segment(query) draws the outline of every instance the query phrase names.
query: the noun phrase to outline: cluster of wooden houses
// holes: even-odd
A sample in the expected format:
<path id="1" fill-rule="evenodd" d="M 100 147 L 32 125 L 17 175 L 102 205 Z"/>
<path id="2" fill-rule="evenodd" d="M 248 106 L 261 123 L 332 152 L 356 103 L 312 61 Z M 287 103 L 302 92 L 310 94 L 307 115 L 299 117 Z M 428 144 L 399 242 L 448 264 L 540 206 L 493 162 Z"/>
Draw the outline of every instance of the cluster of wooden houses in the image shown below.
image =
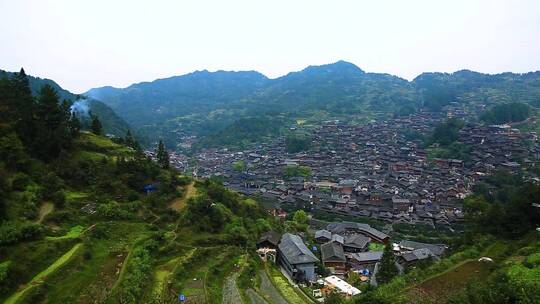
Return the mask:
<path id="1" fill-rule="evenodd" d="M 540 159 L 540 150 L 535 133 L 521 132 L 508 126 L 486 126 L 478 124 L 467 124 L 459 133 L 459 141 L 472 149 L 468 160 L 429 158 L 429 152 L 413 134 L 429 134 L 435 124 L 447 118 L 431 113 L 418 113 L 407 117 L 360 125 L 350 125 L 337 122 L 329 122 L 315 128 L 312 134 L 312 146 L 309 151 L 291 154 L 286 152 L 284 138 L 261 144 L 255 148 L 239 152 L 231 152 L 225 149 L 205 150 L 197 155 L 197 166 L 191 169 L 199 176 L 222 176 L 226 186 L 242 193 L 285 204 L 305 204 L 311 208 L 355 216 L 370 217 L 386 221 L 412 224 L 443 225 L 447 226 L 462 220 L 460 200 L 470 194 L 473 185 L 498 169 L 516 170 L 524 166 L 530 166 Z M 311 176 L 284 179 L 283 171 L 286 166 L 308 166 L 311 170 Z M 244 163 L 243 170 L 234 169 L 233 163 Z"/>
<path id="2" fill-rule="evenodd" d="M 286 233 L 282 235 L 273 231 L 263 234 L 257 245 L 259 255 L 265 260 L 278 263 L 282 268 L 294 281 L 315 283 L 321 277 L 317 275 L 318 264 L 325 268 L 324 272 L 342 278 L 346 277 L 349 272 L 359 273 L 367 281 L 376 273 L 378 264 L 382 258 L 383 252 L 380 245 L 388 244 L 390 240 L 388 235 L 366 224 L 353 222 L 338 222 L 329 224 L 325 229 L 316 231 L 313 238 L 314 242 L 309 249 L 300 235 Z M 444 254 L 446 247 L 442 245 L 432 244 L 404 240 L 400 242 L 392 244 L 397 267 L 403 268 L 412 266 L 416 263 L 428 259 L 438 259 Z M 380 244 L 375 251 L 370 251 L 370 243 Z"/>

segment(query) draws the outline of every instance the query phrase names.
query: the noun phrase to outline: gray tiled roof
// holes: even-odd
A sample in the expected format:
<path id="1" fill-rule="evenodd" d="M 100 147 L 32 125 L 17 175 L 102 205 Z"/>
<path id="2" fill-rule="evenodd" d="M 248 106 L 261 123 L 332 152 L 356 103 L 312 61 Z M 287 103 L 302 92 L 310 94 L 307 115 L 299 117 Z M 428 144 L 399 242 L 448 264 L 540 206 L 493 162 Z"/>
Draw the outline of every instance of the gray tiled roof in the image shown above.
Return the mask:
<path id="1" fill-rule="evenodd" d="M 369 252 L 365 252 L 357 253 L 352 254 L 352 257 L 356 260 L 360 262 L 374 261 L 378 261 L 382 258 L 383 252 L 381 251 L 373 251 Z"/>
<path id="2" fill-rule="evenodd" d="M 280 240 L 280 234 L 277 232 L 273 231 L 269 231 L 262 234 L 258 241 L 258 243 L 261 243 L 265 241 L 268 241 L 273 244 L 277 246 Z"/>
<path id="3" fill-rule="evenodd" d="M 331 261 L 338 262 L 345 262 L 346 260 L 343 249 L 342 245 L 333 241 L 321 245 L 321 253 L 323 262 L 327 262 Z"/>
<path id="4" fill-rule="evenodd" d="M 330 240 L 332 237 L 332 233 L 330 231 L 324 230 L 319 230 L 315 232 L 315 239 L 322 237 L 324 237 Z"/>
<path id="5" fill-rule="evenodd" d="M 371 235 L 376 238 L 382 240 L 388 238 L 388 235 L 378 230 L 371 227 L 370 225 L 361 223 L 351 222 L 337 222 L 335 223 L 331 223 L 327 225 L 327 229 L 333 233 L 340 234 L 347 230 L 351 230 L 353 229 Z"/>
<path id="6" fill-rule="evenodd" d="M 402 254 L 402 258 L 406 261 L 408 262 L 417 260 L 421 260 L 426 259 L 432 256 L 433 256 L 433 254 L 429 249 L 425 248 L 420 248 L 422 249 L 417 249 L 413 251 L 404 253 Z"/>
<path id="7" fill-rule="evenodd" d="M 410 248 L 413 250 L 418 249 L 425 248 L 429 249 L 432 253 L 438 256 L 442 255 L 445 251 L 445 247 L 442 245 L 430 244 L 412 241 L 406 240 L 402 240 L 399 244 L 401 247 Z"/>
<path id="8" fill-rule="evenodd" d="M 357 234 L 353 234 L 355 235 L 350 235 L 346 237 L 345 236 L 345 240 L 344 245 L 346 246 L 358 248 L 362 248 L 366 247 L 370 240 L 370 238 L 363 235 Z"/>
<path id="9" fill-rule="evenodd" d="M 318 258 L 309 250 L 298 235 L 291 234 L 286 232 L 282 237 L 279 245 L 279 249 L 286 259 L 290 264 L 313 263 L 317 262 Z"/>

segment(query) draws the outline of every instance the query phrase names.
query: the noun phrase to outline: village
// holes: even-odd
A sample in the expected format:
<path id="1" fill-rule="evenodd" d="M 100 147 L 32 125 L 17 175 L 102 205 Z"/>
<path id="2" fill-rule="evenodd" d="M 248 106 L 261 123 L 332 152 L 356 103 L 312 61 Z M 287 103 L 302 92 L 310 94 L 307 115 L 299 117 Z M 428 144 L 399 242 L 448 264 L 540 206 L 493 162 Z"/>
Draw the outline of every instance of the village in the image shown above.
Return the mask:
<path id="1" fill-rule="evenodd" d="M 442 259 L 449 248 L 433 239 L 428 242 L 420 242 L 413 238 L 396 237 L 392 233 L 393 224 L 423 225 L 435 230 L 445 229 L 454 233 L 464 221 L 462 200 L 471 194 L 475 185 L 499 170 L 515 172 L 531 167 L 540 159 L 540 149 L 535 132 L 523 132 L 511 125 L 485 125 L 478 123 L 467 123 L 459 132 L 459 142 L 471 148 L 467 160 L 431 157 L 430 151 L 438 146 L 425 147 L 420 138 L 410 138 L 409 133 L 430 134 L 434 126 L 451 117 L 464 117 L 467 113 L 456 111 L 443 115 L 417 113 L 407 117 L 359 125 L 351 125 L 338 121 L 328 121 L 312 130 L 310 149 L 288 154 L 284 136 L 243 151 L 231 151 L 227 149 L 206 149 L 190 158 L 182 154 L 171 153 L 171 165 L 198 178 L 219 178 L 226 187 L 264 202 L 272 202 L 269 213 L 285 222 L 291 216 L 285 210 L 304 209 L 312 214 L 308 230 L 281 234 L 272 230 L 263 234 L 257 244 L 257 253 L 264 261 L 273 265 L 295 286 L 303 286 L 303 293 L 321 301 L 333 291 L 348 299 L 360 294 L 362 286 L 377 286 L 377 275 L 386 245 L 391 246 L 395 267 L 400 273 Z M 332 215 L 345 216 L 355 221 L 320 221 L 313 216 L 316 210 Z M 366 219 L 383 224 L 373 227 L 366 223 Z M 354 275 L 359 279 L 352 285 Z"/>
<path id="2" fill-rule="evenodd" d="M 458 110 L 442 115 L 420 112 L 407 117 L 359 125 L 351 125 L 338 121 L 328 121 L 314 129 L 310 150 L 296 153 L 287 153 L 283 136 L 270 142 L 260 144 L 251 149 L 234 152 L 227 149 L 208 149 L 196 154 L 193 160 L 182 154 L 171 153 L 171 164 L 183 171 L 201 178 L 216 177 L 221 178 L 225 186 L 240 193 L 276 203 L 277 209 L 286 204 L 300 205 L 307 210 L 321 210 L 331 213 L 375 219 L 390 223 L 420 224 L 435 227 L 451 227 L 455 223 L 459 224 L 463 219 L 461 200 L 471 193 L 472 186 L 498 170 L 514 172 L 533 165 L 540 157 L 540 150 L 535 132 L 523 132 L 508 125 L 484 125 L 477 123 L 468 123 L 459 132 L 459 141 L 471 148 L 468 161 L 456 159 L 430 158 L 430 148 L 422 147 L 421 139 L 407 138 L 407 133 L 429 134 L 435 125 L 451 116 L 458 117 L 466 115 Z M 285 176 L 286 167 L 302 174 Z"/>
<path id="3" fill-rule="evenodd" d="M 360 294 L 361 290 L 355 286 L 368 285 L 377 286 L 377 276 L 383 255 L 383 249 L 390 241 L 390 237 L 384 233 L 366 224 L 350 222 L 335 222 L 327 225 L 326 229 L 318 230 L 313 234 L 309 233 L 294 234 L 286 233 L 282 235 L 274 231 L 270 231 L 262 235 L 257 244 L 257 252 L 263 261 L 277 264 L 280 270 L 294 285 L 299 284 L 308 288 L 313 298 L 321 299 L 331 293 L 335 292 L 346 298 L 350 298 Z M 445 254 L 446 246 L 441 244 L 429 244 L 413 241 L 404 240 L 391 244 L 395 267 L 401 273 L 408 267 L 415 267 L 419 263 L 437 261 Z M 355 275 L 358 279 L 354 287 L 351 283 Z"/>

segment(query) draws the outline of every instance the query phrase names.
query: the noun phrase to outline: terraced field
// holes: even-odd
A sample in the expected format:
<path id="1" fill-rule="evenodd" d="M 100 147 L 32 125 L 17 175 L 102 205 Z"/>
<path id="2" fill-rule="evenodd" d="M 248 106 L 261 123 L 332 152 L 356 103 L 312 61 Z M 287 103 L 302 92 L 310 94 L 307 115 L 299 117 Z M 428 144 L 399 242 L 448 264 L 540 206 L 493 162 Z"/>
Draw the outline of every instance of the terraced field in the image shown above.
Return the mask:
<path id="1" fill-rule="evenodd" d="M 60 267 L 67 263 L 74 254 L 79 250 L 82 245 L 81 243 L 77 244 L 48 267 L 37 275 L 22 289 L 18 291 L 7 299 L 4 304 L 14 304 L 18 302 L 20 298 L 24 297 L 24 294 L 28 292 L 35 287 L 43 283 L 47 276 L 51 274 L 55 271 Z"/>

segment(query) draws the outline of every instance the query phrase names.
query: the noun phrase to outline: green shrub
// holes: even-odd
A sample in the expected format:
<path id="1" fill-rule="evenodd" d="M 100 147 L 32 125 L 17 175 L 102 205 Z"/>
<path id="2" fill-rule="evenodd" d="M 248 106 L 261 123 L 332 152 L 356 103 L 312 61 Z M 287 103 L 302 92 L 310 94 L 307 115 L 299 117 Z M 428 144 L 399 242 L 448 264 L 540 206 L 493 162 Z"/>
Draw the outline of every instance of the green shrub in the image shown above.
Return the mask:
<path id="1" fill-rule="evenodd" d="M 11 186 L 12 190 L 17 191 L 24 191 L 29 184 L 30 184 L 31 180 L 29 176 L 23 173 L 16 173 L 13 177 L 11 182 Z"/>
<path id="2" fill-rule="evenodd" d="M 30 224 L 20 224 L 13 222 L 4 222 L 0 227 L 0 245 L 4 245 L 13 244 L 17 243 L 23 240 L 36 239 L 42 236 L 43 232 L 43 228 L 38 224 L 28 223 Z"/>
<path id="3" fill-rule="evenodd" d="M 11 261 L 6 261 L 1 263 L 0 264 L 0 283 L 1 285 L 8 276 L 9 270 L 11 263 Z"/>

